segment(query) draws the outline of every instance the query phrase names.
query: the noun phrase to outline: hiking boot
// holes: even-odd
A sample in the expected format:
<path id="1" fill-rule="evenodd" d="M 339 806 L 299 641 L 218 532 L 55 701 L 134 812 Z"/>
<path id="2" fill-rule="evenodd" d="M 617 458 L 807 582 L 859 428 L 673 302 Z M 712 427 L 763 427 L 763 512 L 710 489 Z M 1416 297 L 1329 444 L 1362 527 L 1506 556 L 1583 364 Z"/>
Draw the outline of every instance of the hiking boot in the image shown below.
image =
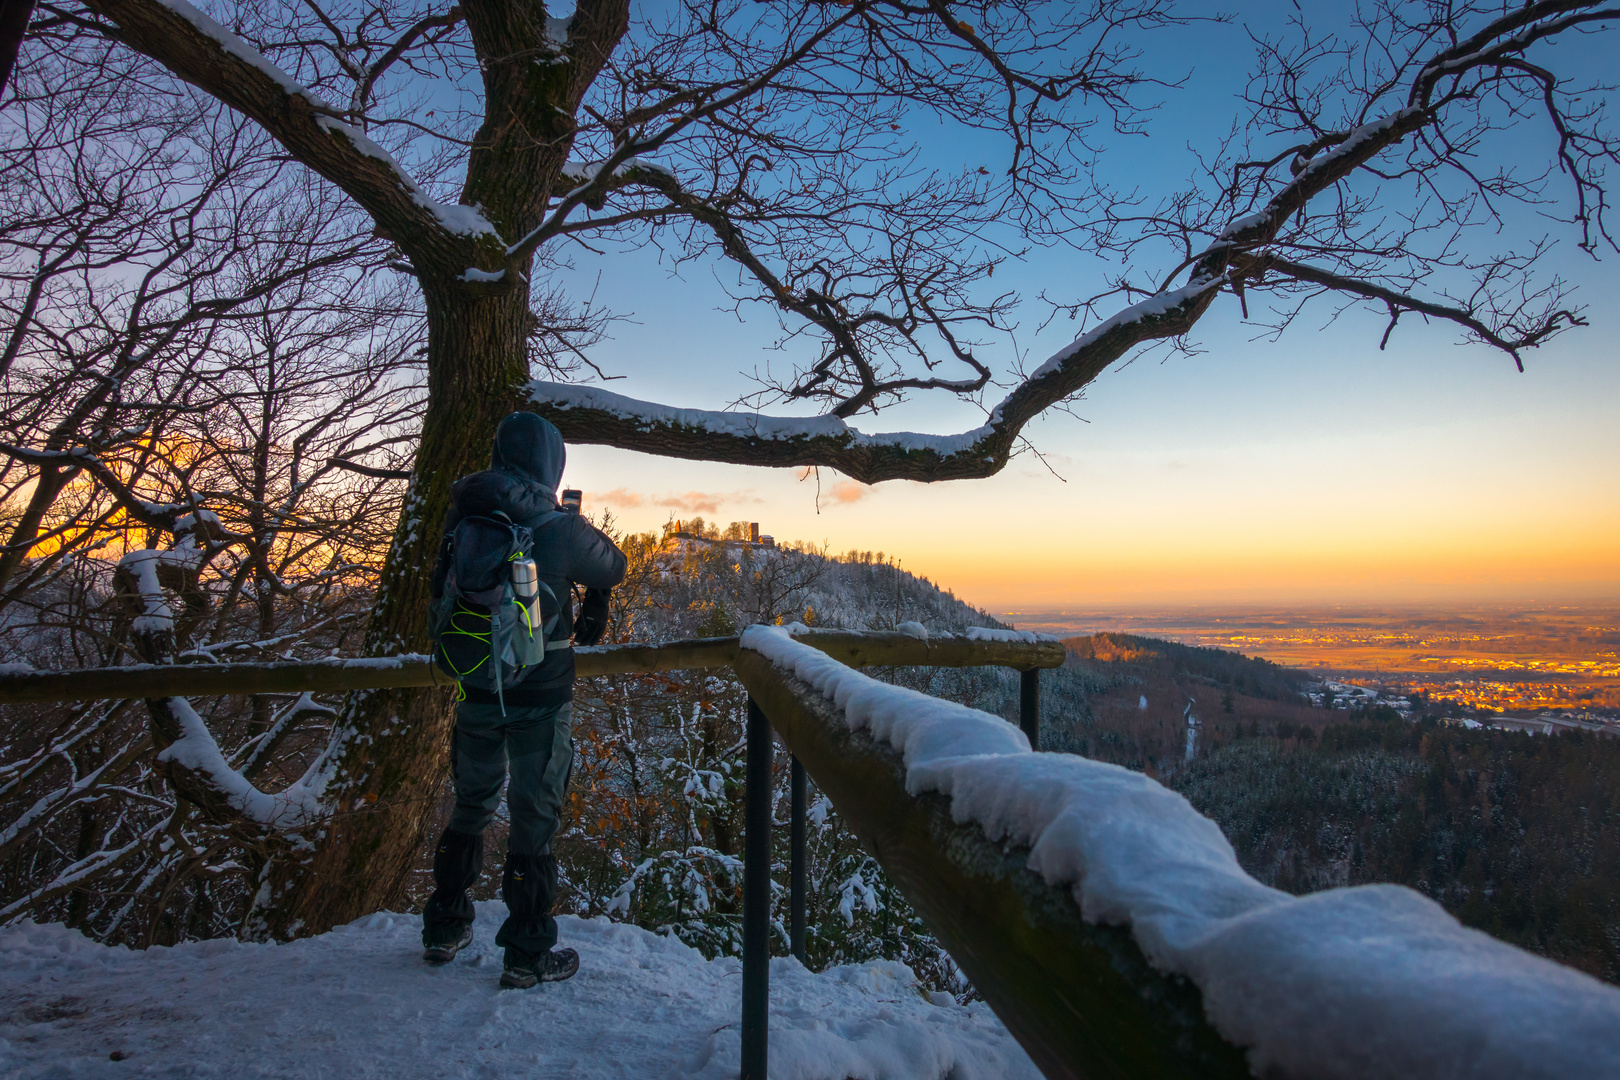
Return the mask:
<path id="1" fill-rule="evenodd" d="M 423 960 L 432 964 L 441 964 L 451 961 L 460 950 L 473 940 L 473 932 L 470 925 L 452 931 L 456 936 L 426 944 L 423 953 Z"/>
<path id="2" fill-rule="evenodd" d="M 447 828 L 441 835 L 435 850 L 433 869 L 435 888 L 424 907 L 422 939 L 425 960 L 430 963 L 446 963 L 471 941 L 475 910 L 467 891 L 478 881 L 483 861 L 483 835 L 463 834 Z"/>
<path id="3" fill-rule="evenodd" d="M 579 964 L 577 951 L 567 948 L 555 949 L 539 954 L 526 954 L 510 948 L 506 951 L 504 968 L 500 981 L 501 988 L 527 989 L 541 982 L 553 982 L 568 979 L 577 972 Z"/>

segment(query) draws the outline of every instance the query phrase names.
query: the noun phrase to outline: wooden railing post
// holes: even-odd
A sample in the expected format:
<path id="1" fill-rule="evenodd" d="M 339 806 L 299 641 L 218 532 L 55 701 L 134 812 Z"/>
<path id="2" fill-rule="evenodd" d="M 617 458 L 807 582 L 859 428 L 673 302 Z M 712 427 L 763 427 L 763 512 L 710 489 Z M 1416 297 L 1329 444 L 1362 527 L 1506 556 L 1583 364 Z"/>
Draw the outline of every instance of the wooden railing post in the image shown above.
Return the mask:
<path id="1" fill-rule="evenodd" d="M 1032 668 L 1021 671 L 1020 702 L 1020 728 L 1026 736 L 1033 750 L 1039 751 L 1039 682 L 1040 668 Z"/>
<path id="2" fill-rule="evenodd" d="M 807 924 L 806 909 L 807 873 L 806 840 L 807 778 L 802 764 L 795 755 L 791 758 L 790 841 L 790 952 L 802 963 L 806 962 L 806 940 Z"/>
<path id="3" fill-rule="evenodd" d="M 750 695 L 747 706 L 746 736 L 745 815 L 742 953 L 741 1080 L 767 1080 L 768 1045 L 770 872 L 771 842 L 771 794 L 773 739 L 769 720 Z"/>

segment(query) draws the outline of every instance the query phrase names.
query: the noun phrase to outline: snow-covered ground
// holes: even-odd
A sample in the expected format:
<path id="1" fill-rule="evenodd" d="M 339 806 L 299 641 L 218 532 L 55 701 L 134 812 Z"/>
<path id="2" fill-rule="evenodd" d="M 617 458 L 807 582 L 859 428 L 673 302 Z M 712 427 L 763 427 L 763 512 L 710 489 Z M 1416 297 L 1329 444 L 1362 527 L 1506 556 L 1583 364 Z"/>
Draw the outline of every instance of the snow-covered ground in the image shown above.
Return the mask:
<path id="1" fill-rule="evenodd" d="M 103 946 L 59 926 L 17 925 L 0 929 L 0 1075 L 9 1078 L 104 1077 L 493 1078 L 500 1077 L 733 1078 L 739 1071 L 740 963 L 732 957 L 710 961 L 681 943 L 628 925 L 560 918 L 562 943 L 580 951 L 581 971 L 573 980 L 522 991 L 497 989 L 501 952 L 490 943 L 506 910 L 490 902 L 479 905 L 475 944 L 445 968 L 429 968 L 420 961 L 417 917 L 382 913 L 311 939 L 284 945 L 251 945 L 220 939 L 140 952 Z M 937 1003 L 920 992 L 903 964 L 877 962 L 812 974 L 792 959 L 776 959 L 771 970 L 770 1076 L 775 1080 L 1039 1080 L 1038 1071 L 985 1005 L 959 1006 L 942 994 Z"/>
<path id="2" fill-rule="evenodd" d="M 1410 702 L 1402 695 L 1373 688 L 1326 680 L 1306 687 L 1305 694 L 1311 704 L 1318 707 L 1325 706 L 1328 694 L 1333 696 L 1333 707 L 1341 710 L 1385 706 L 1392 708 L 1404 715 L 1408 715 L 1412 710 Z"/>

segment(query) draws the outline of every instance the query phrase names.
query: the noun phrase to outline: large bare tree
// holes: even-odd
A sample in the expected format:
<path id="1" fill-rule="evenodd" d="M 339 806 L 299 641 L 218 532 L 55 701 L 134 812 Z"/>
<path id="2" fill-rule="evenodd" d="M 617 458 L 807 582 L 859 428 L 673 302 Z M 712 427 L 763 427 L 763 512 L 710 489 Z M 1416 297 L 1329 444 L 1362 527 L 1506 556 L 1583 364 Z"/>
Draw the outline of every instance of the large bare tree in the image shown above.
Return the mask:
<path id="1" fill-rule="evenodd" d="M 386 268 L 387 248 L 344 196 L 293 162 L 256 126 L 95 32 L 43 26 L 0 114 L 0 571 L 0 663 L 55 667 L 313 656 L 355 650 L 403 492 L 396 465 L 408 465 L 421 405 L 415 291 Z M 157 757 L 183 706 L 122 701 L 0 711 L 0 918 L 59 919 L 111 939 L 146 944 L 235 927 L 259 856 L 231 822 L 212 821 L 163 781 L 171 767 Z M 283 790 L 325 741 L 322 706 L 258 696 L 199 705 L 242 778 Z"/>
<path id="2" fill-rule="evenodd" d="M 1224 293 L 1283 326 L 1315 296 L 1438 321 L 1516 358 L 1581 320 L 1559 283 L 1537 277 L 1539 244 L 1489 248 L 1501 214 L 1522 205 L 1572 224 L 1582 247 L 1615 247 L 1605 223 L 1604 171 L 1617 154 L 1602 111 L 1602 88 L 1562 82 L 1549 44 L 1607 28 L 1620 9 L 1596 2 L 1377 2 L 1358 7 L 1334 34 L 1320 35 L 1307 21 L 1254 32 L 1259 51 L 1245 106 L 1203 175 L 1156 198 L 1110 192 L 1089 165 L 1107 135 L 1152 123 L 1138 96 L 1156 87 L 1142 60 L 1153 31 L 1179 18 L 1171 0 L 764 0 L 672 0 L 633 11 L 627 0 L 582 0 L 572 12 L 548 12 L 542 0 L 288 0 L 201 12 L 182 0 L 89 0 L 42 4 L 36 22 L 93 30 L 138 52 L 250 119 L 367 214 L 420 291 L 426 322 L 427 402 L 409 485 L 365 645 L 375 655 L 422 649 L 427 566 L 452 480 L 477 467 L 494 423 L 515 406 L 539 409 L 573 439 L 674 456 L 774 466 L 826 465 L 861 480 L 985 478 L 1005 466 L 1031 419 L 1070 400 L 1109 365 L 1145 343 L 1180 340 Z M 806 345 L 802 365 L 711 413 L 676 410 L 572 383 L 531 381 L 537 363 L 555 378 L 595 317 L 561 290 L 569 245 L 648 241 L 735 267 L 739 302 L 767 304 Z M 390 902 L 415 853 L 446 743 L 448 705 L 440 694 L 356 694 L 338 717 L 330 746 L 298 791 L 298 811 L 268 815 L 278 832 L 248 932 L 273 938 L 318 931 Z M 1031 371 L 986 357 L 984 340 L 1008 325 L 1012 299 L 989 288 L 1008 227 L 1018 236 L 1126 258 L 1130 272 L 1072 303 L 1089 321 L 1073 343 Z M 984 425 L 950 436 L 862 434 L 849 420 L 924 391 L 987 402 Z M 913 133 L 923 118 L 1003 145 L 997 161 L 947 170 L 926 166 Z M 232 797 L 197 789 L 193 800 L 226 818 L 263 804 L 231 779 Z M 1532 124 L 1547 132 L 1544 162 L 1511 147 Z M 769 418 L 756 410 L 772 401 L 809 404 L 819 415 Z M 177 785 L 219 783 L 204 771 L 173 775 Z"/>

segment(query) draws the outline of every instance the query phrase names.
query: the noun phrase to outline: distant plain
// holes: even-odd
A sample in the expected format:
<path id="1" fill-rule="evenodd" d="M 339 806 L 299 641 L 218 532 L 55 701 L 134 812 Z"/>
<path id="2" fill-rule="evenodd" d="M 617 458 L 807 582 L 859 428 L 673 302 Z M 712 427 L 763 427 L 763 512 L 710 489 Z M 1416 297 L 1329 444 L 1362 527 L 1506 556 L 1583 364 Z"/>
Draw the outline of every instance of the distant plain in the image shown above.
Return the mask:
<path id="1" fill-rule="evenodd" d="M 1583 604 L 1533 604 L 1393 606 L 1107 608 L 1055 611 L 1028 610 L 995 612 L 996 617 L 1024 628 L 1066 637 L 1103 632 L 1125 633 L 1241 652 L 1318 675 L 1412 687 L 1460 704 L 1506 710 L 1549 708 L 1620 709 L 1620 599 Z"/>

